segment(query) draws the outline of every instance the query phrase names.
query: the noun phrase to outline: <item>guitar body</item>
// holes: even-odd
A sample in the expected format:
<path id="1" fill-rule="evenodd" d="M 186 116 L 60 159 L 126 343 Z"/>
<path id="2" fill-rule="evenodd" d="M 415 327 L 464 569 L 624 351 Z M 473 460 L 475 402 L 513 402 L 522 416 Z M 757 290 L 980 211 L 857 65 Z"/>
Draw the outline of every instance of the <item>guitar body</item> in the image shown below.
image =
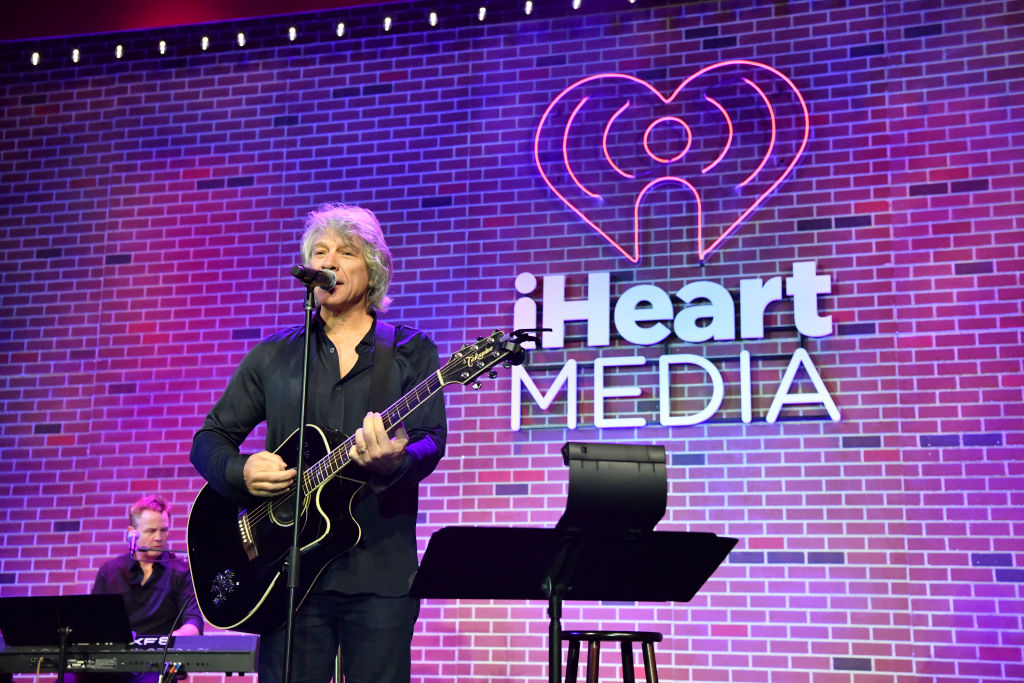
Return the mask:
<path id="1" fill-rule="evenodd" d="M 190 513 L 187 530 L 187 544 L 192 580 L 198 604 L 205 620 L 217 628 L 259 633 L 274 629 L 286 620 L 288 595 L 286 572 L 293 536 L 294 493 L 285 493 L 251 510 L 241 510 L 206 484 L 197 496 Z M 364 482 L 338 475 L 307 495 L 307 505 L 299 519 L 301 555 L 299 593 L 301 602 L 330 561 L 358 544 L 362 532 L 350 513 L 357 494 Z M 305 430 L 307 450 L 304 460 L 308 468 L 328 454 L 329 446 L 321 430 L 308 424 Z M 296 463 L 299 434 L 297 429 L 275 452 L 291 466 Z"/>

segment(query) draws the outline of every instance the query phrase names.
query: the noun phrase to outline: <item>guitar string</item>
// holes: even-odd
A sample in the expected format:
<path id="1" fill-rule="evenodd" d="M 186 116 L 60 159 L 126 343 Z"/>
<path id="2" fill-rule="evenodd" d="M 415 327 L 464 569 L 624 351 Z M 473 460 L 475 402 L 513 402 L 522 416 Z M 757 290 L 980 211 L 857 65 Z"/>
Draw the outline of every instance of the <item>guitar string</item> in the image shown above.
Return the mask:
<path id="1" fill-rule="evenodd" d="M 327 481 L 351 460 L 348 454 L 352 446 L 356 445 L 355 437 L 351 436 L 335 449 L 329 453 L 304 473 L 303 496 L 308 497 L 313 490 Z M 251 525 L 261 523 L 271 516 L 273 506 L 285 503 L 290 515 L 294 508 L 295 486 L 271 501 L 266 501 L 244 514 Z M 424 380 L 407 394 L 382 413 L 382 418 L 385 418 L 385 428 L 389 429 L 402 420 L 404 415 L 395 421 L 394 416 L 410 403 L 408 397 L 414 393 L 419 398 L 420 392 L 428 385 L 439 380 L 436 373 Z M 313 486 L 312 479 L 318 469 L 327 469 L 326 465 L 320 466 L 326 461 L 329 465 L 341 461 L 336 470 L 328 475 L 324 472 L 323 481 Z M 439 390 L 444 385 L 440 384 L 428 391 L 424 398 L 419 400 L 414 407 L 409 409 L 406 415 L 411 413 L 421 403 Z"/>
<path id="2" fill-rule="evenodd" d="M 422 381 L 409 392 L 382 413 L 386 432 L 409 415 L 427 399 L 447 384 L 458 381 L 450 378 L 446 383 L 443 378 L 458 374 L 457 370 L 450 361 L 446 366 Z M 308 497 L 312 491 L 325 483 L 339 472 L 351 459 L 348 453 L 356 443 L 354 434 L 311 467 L 304 473 L 303 496 Z M 272 513 L 271 508 L 277 503 L 287 503 L 289 512 L 294 509 L 295 486 L 289 491 L 272 500 L 261 503 L 257 507 L 242 514 L 247 519 L 250 526 L 264 522 Z M 478 363 L 478 369 L 482 372 L 496 364 L 507 354 L 493 352 L 491 362 Z M 453 357 L 456 366 L 465 365 L 462 361 L 468 349 L 464 349 Z M 492 335 L 488 342 L 497 341 L 497 335 Z M 323 479 L 314 485 L 314 479 L 318 477 Z M 471 373 L 464 380 L 468 382 L 472 378 Z M 411 405 L 413 395 L 416 399 L 415 405 Z M 402 410 L 408 408 L 404 415 L 400 415 Z M 438 386 L 429 387 L 436 381 Z M 427 392 L 421 397 L 421 391 Z"/>

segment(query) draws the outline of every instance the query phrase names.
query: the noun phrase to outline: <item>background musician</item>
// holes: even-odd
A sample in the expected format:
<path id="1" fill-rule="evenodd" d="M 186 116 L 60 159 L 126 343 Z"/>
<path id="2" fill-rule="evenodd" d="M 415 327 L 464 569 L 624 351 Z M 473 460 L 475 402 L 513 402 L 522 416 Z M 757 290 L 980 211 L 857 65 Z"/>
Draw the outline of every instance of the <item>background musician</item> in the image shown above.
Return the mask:
<path id="1" fill-rule="evenodd" d="M 166 550 L 170 521 L 169 506 L 163 498 L 149 494 L 136 502 L 129 508 L 129 551 L 109 560 L 99 569 L 91 593 L 115 593 L 124 596 L 131 628 L 136 635 L 195 635 L 203 633 L 203 622 L 194 593 L 187 561 Z"/>
<path id="2" fill-rule="evenodd" d="M 118 594 L 123 596 L 131 629 L 136 636 L 197 635 L 202 633 L 204 623 L 195 596 L 187 561 L 166 549 L 170 522 L 169 506 L 161 496 L 147 495 L 137 501 L 129 508 L 128 551 L 105 562 L 98 571 L 91 593 L 97 594 Z M 117 673 L 76 673 L 68 679 L 73 683 L 154 683 L 160 679 L 159 672 Z"/>

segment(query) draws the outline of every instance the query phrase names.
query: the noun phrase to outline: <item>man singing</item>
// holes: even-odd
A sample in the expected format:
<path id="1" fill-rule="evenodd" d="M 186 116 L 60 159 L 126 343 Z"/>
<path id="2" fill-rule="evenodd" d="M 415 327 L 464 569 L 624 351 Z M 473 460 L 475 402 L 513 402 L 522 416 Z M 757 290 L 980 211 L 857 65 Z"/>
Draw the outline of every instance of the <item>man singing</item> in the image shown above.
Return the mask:
<path id="1" fill-rule="evenodd" d="M 355 206 L 326 205 L 309 215 L 301 242 L 302 263 L 314 269 L 334 271 L 338 283 L 329 291 L 315 290 L 317 308 L 311 332 L 307 423 L 319 426 L 334 448 L 352 434 L 356 442 L 348 454 L 366 480 L 351 510 L 363 533 L 358 546 L 327 564 L 296 615 L 292 683 L 326 683 L 332 676 L 335 656 L 340 646 L 346 683 L 408 682 L 410 678 L 410 646 L 420 603 L 407 595 L 417 567 L 415 532 L 419 482 L 433 470 L 444 453 L 447 430 L 442 396 L 438 393 L 418 408 L 390 436 L 370 395 L 389 406 L 439 368 L 436 346 L 424 333 L 399 324 L 393 328 L 393 342 L 380 342 L 378 314 L 387 310 L 392 260 L 376 217 L 369 211 Z M 248 509 L 268 497 L 280 495 L 292 485 L 296 473 L 272 450 L 282 444 L 299 426 L 303 347 L 302 324 L 266 337 L 245 356 L 193 441 L 191 462 L 217 493 Z M 285 628 L 261 634 L 259 673 L 261 683 L 281 681 Z M 259 423 L 266 422 L 266 449 L 252 455 L 240 454 L 240 445 Z M 320 497 L 332 495 L 327 487 Z"/>

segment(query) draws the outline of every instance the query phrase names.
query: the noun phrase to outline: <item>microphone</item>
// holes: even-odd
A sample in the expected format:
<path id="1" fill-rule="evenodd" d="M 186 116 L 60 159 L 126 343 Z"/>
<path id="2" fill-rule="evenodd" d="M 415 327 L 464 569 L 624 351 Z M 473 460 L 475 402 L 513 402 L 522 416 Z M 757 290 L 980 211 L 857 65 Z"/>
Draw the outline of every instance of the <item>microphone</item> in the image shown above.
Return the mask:
<path id="1" fill-rule="evenodd" d="M 334 288 L 337 283 L 337 276 L 333 271 L 327 270 L 319 270 L 300 265 L 292 266 L 291 273 L 292 275 L 308 286 L 316 286 L 328 291 Z"/>

